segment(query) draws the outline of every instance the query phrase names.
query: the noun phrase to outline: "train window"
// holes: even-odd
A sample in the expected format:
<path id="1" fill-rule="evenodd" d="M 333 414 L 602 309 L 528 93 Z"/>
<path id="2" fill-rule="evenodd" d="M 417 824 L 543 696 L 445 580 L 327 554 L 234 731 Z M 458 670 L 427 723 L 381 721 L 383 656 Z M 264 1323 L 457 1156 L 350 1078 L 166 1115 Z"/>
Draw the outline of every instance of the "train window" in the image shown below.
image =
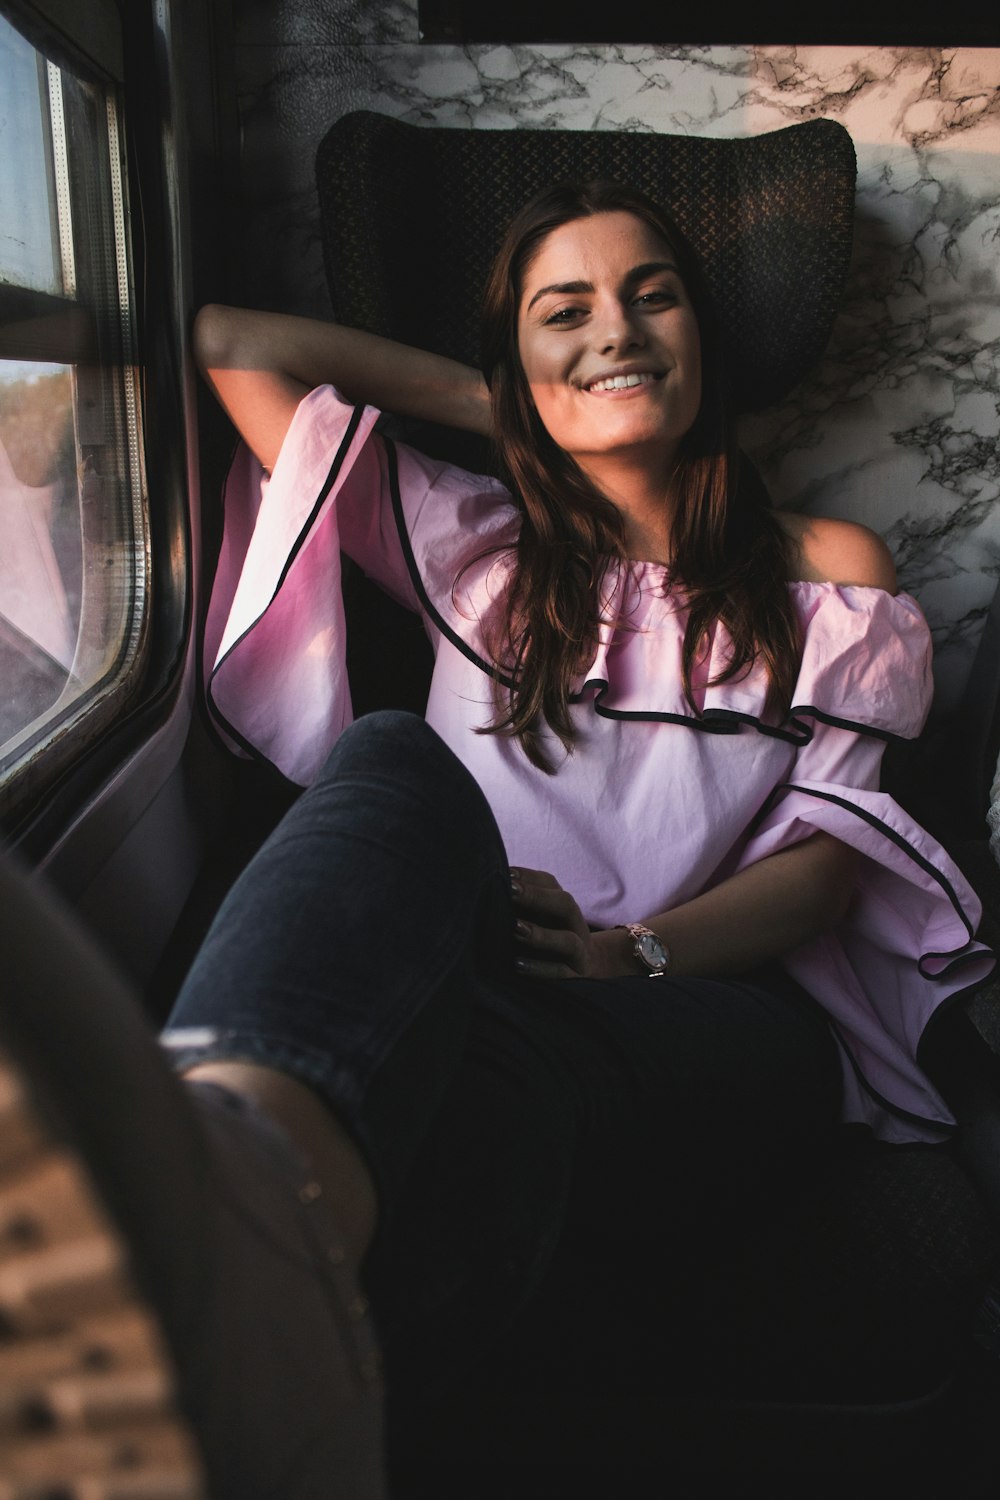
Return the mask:
<path id="1" fill-rule="evenodd" d="M 0 779 L 0 809 L 9 805 L 16 790 L 100 732 L 133 689 L 143 657 L 148 599 L 148 536 L 141 450 L 119 94 L 116 84 L 83 61 L 74 68 L 65 46 L 46 48 L 44 27 L 20 28 L 0 13 L 0 449 Z"/>

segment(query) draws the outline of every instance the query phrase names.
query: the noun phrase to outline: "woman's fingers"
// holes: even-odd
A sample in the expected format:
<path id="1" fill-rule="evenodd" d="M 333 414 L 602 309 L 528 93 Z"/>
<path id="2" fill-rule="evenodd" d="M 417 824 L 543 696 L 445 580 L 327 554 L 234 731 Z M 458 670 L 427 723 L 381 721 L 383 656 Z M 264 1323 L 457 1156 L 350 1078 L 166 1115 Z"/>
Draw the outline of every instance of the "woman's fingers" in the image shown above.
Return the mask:
<path id="1" fill-rule="evenodd" d="M 515 896 L 524 895 L 532 895 L 540 890 L 561 889 L 560 883 L 551 873 L 522 867 L 510 867 L 510 874 L 512 891 Z"/>
<path id="2" fill-rule="evenodd" d="M 544 926 L 567 927 L 577 931 L 586 931 L 586 924 L 572 895 L 561 887 L 555 877 L 546 872 L 518 868 L 511 870 L 511 887 L 514 904 L 519 914 L 523 914 Z"/>
<path id="3" fill-rule="evenodd" d="M 570 929 L 549 927 L 519 919 L 515 926 L 515 936 L 519 949 L 523 950 L 526 956 L 533 956 L 539 959 L 564 963 L 578 973 L 585 958 L 584 945 L 579 936 Z"/>
<path id="4" fill-rule="evenodd" d="M 518 953 L 515 963 L 520 973 L 539 978 L 568 978 L 585 976 L 590 970 L 589 931 L 575 900 L 550 873 L 517 867 L 511 869 L 511 889 L 516 912 L 515 937 Z"/>
<path id="5" fill-rule="evenodd" d="M 555 979 L 570 980 L 587 976 L 563 963 L 557 963 L 528 957 L 520 958 L 514 960 L 514 966 L 517 972 L 527 978 L 540 979 Z"/>
<path id="6" fill-rule="evenodd" d="M 515 970 L 531 978 L 584 978 L 587 972 L 582 948 L 576 952 L 564 951 L 554 946 L 543 948 L 529 944 L 520 949 L 514 961 Z"/>
<path id="7" fill-rule="evenodd" d="M 537 888 L 519 899 L 515 896 L 514 903 L 517 914 L 542 926 L 565 927 L 573 929 L 584 925 L 575 901 L 568 893 L 560 889 L 548 890 Z"/>

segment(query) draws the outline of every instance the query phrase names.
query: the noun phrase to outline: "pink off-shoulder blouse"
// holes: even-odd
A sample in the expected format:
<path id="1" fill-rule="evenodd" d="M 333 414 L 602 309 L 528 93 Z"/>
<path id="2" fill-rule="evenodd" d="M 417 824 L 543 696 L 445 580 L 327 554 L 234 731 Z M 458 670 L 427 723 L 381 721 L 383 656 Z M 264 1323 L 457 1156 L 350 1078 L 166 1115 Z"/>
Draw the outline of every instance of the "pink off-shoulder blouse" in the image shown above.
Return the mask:
<path id="1" fill-rule="evenodd" d="M 759 668 L 734 683 L 708 685 L 726 655 L 726 634 L 718 628 L 695 684 L 696 713 L 682 695 L 680 669 L 685 614 L 659 565 L 639 563 L 607 575 L 599 644 L 592 663 L 575 684 L 572 712 L 580 736 L 571 756 L 550 738 L 557 774 L 548 777 L 531 766 L 515 740 L 473 732 L 492 718 L 489 618 L 505 587 L 519 517 L 500 483 L 431 459 L 374 433 L 377 411 L 347 405 L 331 387 L 321 387 L 302 400 L 269 480 L 246 449 L 239 449 L 226 485 L 224 538 L 205 632 L 210 710 L 227 742 L 242 752 L 267 758 L 293 781 L 308 785 L 351 716 L 340 578 L 342 550 L 394 597 L 421 615 L 436 654 L 426 718 L 471 770 L 491 803 L 512 863 L 550 871 L 573 893 L 590 923 L 603 927 L 665 911 L 756 861 L 824 829 L 865 855 L 848 915 L 836 929 L 785 954 L 784 966 L 826 1009 L 842 1054 L 845 1121 L 866 1123 L 887 1142 L 942 1140 L 954 1120 L 914 1060 L 920 1036 L 936 1007 L 988 975 L 995 960 L 973 936 L 981 913 L 977 898 L 946 852 L 879 788 L 879 764 L 887 741 L 920 733 L 931 694 L 929 632 L 914 599 L 870 588 L 797 581 L 789 585 L 805 641 L 791 712 L 779 725 L 764 717 L 765 679 Z"/>

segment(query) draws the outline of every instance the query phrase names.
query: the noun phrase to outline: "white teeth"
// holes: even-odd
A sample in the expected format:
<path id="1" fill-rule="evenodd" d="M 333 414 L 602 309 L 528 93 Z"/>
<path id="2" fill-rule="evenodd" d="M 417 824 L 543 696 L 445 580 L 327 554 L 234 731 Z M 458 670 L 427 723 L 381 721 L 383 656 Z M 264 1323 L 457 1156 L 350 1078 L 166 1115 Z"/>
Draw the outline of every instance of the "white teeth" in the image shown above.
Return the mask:
<path id="1" fill-rule="evenodd" d="M 622 389 L 652 383 L 656 377 L 651 373 L 645 372 L 613 377 L 595 382 L 588 386 L 589 391 L 606 391 Z"/>

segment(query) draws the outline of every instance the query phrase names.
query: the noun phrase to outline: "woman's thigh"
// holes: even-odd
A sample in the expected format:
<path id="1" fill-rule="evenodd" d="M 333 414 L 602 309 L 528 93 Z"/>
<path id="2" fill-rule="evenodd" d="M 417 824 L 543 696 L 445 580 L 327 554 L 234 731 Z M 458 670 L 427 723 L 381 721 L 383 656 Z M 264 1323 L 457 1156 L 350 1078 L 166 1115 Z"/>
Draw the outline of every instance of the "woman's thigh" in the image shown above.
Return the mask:
<path id="1" fill-rule="evenodd" d="M 318 780 L 297 801 L 227 895 L 181 991 L 163 1036 L 180 1068 L 219 1058 L 246 1058 L 284 1071 L 315 1087 L 362 1143 L 381 1186 L 397 1180 L 411 1140 L 418 1137 L 461 1052 L 471 975 L 511 967 L 513 921 L 506 854 L 489 806 L 474 779 L 437 735 L 414 715 L 386 712 L 367 716 L 342 735 Z M 394 1057 L 405 1123 L 385 1138 L 368 1126 L 367 1096 L 374 1077 Z"/>
<path id="2" fill-rule="evenodd" d="M 824 1015 L 814 1001 L 776 968 L 742 980 L 625 978 L 609 981 L 523 982 L 485 989 L 475 1010 L 464 1065 L 451 1092 L 471 1113 L 495 1119 L 505 1090 L 511 1092 L 510 1122 L 500 1138 L 529 1156 L 544 1128 L 553 1138 L 573 1140 L 572 1202 L 567 1206 L 576 1218 L 592 1217 L 627 1238 L 656 1232 L 682 1215 L 689 1219 L 761 1200 L 772 1184 L 779 1191 L 831 1143 L 840 1110 L 841 1074 L 838 1052 Z"/>
<path id="3" fill-rule="evenodd" d="M 579 1075 L 583 1113 L 570 1217 L 575 1221 L 628 1240 L 680 1234 L 697 1251 L 698 1241 L 711 1244 L 720 1227 L 768 1210 L 809 1173 L 834 1142 L 841 1104 L 841 1068 L 837 1048 L 823 1012 L 805 992 L 775 968 L 741 979 L 627 979 L 610 983 L 580 981 L 569 995 L 557 998 L 556 1028 L 565 1027 L 571 1005 L 582 1036 L 572 1055 Z"/>

